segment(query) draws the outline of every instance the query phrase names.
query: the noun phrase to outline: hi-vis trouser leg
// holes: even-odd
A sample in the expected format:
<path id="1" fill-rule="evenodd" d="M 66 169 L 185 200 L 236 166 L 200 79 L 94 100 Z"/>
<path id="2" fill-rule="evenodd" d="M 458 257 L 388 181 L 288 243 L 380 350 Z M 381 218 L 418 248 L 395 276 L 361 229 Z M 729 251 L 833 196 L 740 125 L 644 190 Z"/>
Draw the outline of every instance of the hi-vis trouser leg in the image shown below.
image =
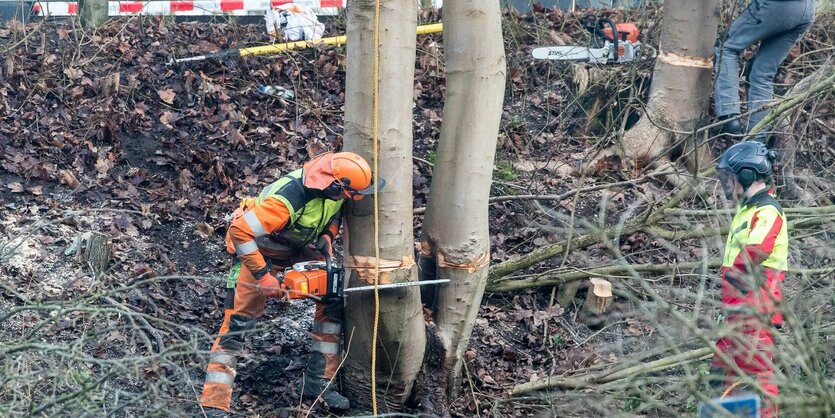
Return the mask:
<path id="1" fill-rule="evenodd" d="M 243 341 L 243 333 L 253 327 L 256 321 L 263 313 L 266 300 L 256 289 L 254 285 L 256 281 L 249 271 L 238 262 L 234 262 L 227 281 L 227 296 L 225 302 L 225 312 L 224 319 L 217 337 L 212 348 L 200 402 L 203 407 L 217 408 L 228 412 L 230 407 L 234 380 L 236 373 L 236 354 L 241 350 Z M 273 274 L 278 273 L 279 268 L 273 268 Z"/>
<path id="2" fill-rule="evenodd" d="M 770 321 L 770 317 L 765 319 L 750 315 L 730 314 L 725 322 L 732 330 L 731 335 L 726 336 L 717 341 L 717 348 L 733 361 L 740 370 L 750 376 L 758 385 L 760 390 L 776 397 L 778 393 L 778 387 L 774 379 L 774 367 L 773 363 L 774 341 Z M 723 392 L 733 386 L 739 380 L 732 368 L 726 365 L 719 356 L 713 358 L 712 367 L 716 370 L 724 370 L 724 380 L 721 386 Z M 778 418 L 778 406 L 764 395 L 761 418 Z M 752 388 L 742 385 L 730 393 L 746 391 L 756 391 Z"/>
<path id="3" fill-rule="evenodd" d="M 317 395 L 322 392 L 335 375 L 338 369 L 341 358 L 342 326 L 343 306 L 341 300 L 325 302 L 317 302 L 314 321 L 312 329 L 311 352 L 305 376 L 304 389 L 305 394 L 312 395 Z M 328 387 L 329 390 L 336 389 L 336 381 Z"/>

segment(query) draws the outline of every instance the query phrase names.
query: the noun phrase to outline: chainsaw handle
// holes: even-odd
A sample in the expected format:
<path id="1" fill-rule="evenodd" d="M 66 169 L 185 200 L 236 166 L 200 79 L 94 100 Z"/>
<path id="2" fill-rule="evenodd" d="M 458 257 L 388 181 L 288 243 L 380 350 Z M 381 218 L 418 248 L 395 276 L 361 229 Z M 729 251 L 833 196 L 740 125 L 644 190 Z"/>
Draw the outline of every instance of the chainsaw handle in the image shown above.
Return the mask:
<path id="1" fill-rule="evenodd" d="M 618 44 L 619 40 L 619 34 L 615 22 L 610 18 L 598 18 L 597 21 L 596 30 L 602 35 L 605 40 L 607 37 L 603 31 L 606 24 L 610 25 L 612 32 L 612 39 L 615 61 L 617 61 L 619 48 Z"/>
<path id="2" fill-rule="evenodd" d="M 326 250 L 322 250 L 322 253 L 325 259 L 327 283 L 329 286 L 334 278 L 334 275 L 332 267 L 332 258 L 330 253 Z"/>
<path id="3" fill-rule="evenodd" d="M 327 250 L 320 250 L 323 255 L 325 260 L 326 266 L 326 271 L 329 275 L 332 270 L 332 258 L 330 254 Z"/>

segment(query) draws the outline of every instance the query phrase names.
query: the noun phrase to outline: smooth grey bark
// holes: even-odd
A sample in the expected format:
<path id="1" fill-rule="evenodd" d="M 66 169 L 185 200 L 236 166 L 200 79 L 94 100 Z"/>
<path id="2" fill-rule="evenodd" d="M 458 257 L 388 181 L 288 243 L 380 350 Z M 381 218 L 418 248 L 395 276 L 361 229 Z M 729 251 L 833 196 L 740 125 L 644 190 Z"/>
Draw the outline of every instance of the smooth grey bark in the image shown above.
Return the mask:
<path id="1" fill-rule="evenodd" d="M 379 112 L 379 173 L 388 183 L 379 196 L 380 258 L 400 263 L 406 267 L 381 273 L 381 282 L 415 281 L 418 277 L 414 261 L 414 241 L 412 225 L 412 102 L 416 41 L 417 4 L 412 0 L 384 0 L 381 6 Z M 377 374 L 378 404 L 386 403 L 388 408 L 380 406 L 380 411 L 399 410 L 410 395 L 417 375 L 422 365 L 425 347 L 425 328 L 418 288 L 380 292 L 380 314 L 377 353 Z M 347 11 L 347 61 L 344 150 L 360 153 L 373 166 L 372 120 L 374 0 L 352 0 Z M 371 348 L 374 307 L 373 292 L 364 292 L 346 297 L 346 339 L 352 339 L 343 370 L 344 392 L 354 405 L 366 406 L 370 405 Z M 346 210 L 346 269 L 350 286 L 364 285 L 374 281 L 370 269 L 354 268 L 350 266 L 374 261 L 374 219 L 372 215 L 373 198 L 366 198 Z M 356 261 L 355 256 L 369 257 Z"/>
<path id="2" fill-rule="evenodd" d="M 434 317 L 436 326 L 430 333 L 430 355 L 427 359 L 427 366 L 440 367 L 440 375 L 434 376 L 439 389 L 451 397 L 458 391 L 464 355 L 479 308 L 486 283 L 489 260 L 489 237 L 488 204 L 497 139 L 503 107 L 506 67 L 499 0 L 447 0 L 444 4 L 444 47 L 446 86 L 443 121 L 423 229 L 421 248 L 421 273 L 423 277 L 449 278 L 452 282 L 438 287 L 435 303 Z"/>

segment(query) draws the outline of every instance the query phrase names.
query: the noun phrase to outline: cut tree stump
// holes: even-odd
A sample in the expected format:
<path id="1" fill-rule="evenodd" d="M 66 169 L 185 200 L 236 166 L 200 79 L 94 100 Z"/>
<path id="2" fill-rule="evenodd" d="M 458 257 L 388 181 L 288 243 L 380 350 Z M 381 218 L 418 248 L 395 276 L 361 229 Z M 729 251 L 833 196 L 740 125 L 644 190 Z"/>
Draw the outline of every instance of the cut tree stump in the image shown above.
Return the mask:
<path id="1" fill-rule="evenodd" d="M 589 281 L 589 289 L 585 304 L 585 309 L 594 314 L 604 314 L 610 307 L 613 301 L 612 284 L 607 280 L 600 278 L 591 278 Z"/>
<path id="2" fill-rule="evenodd" d="M 118 94 L 120 89 L 120 72 L 115 72 L 107 75 L 104 79 L 102 83 L 102 88 L 101 93 L 103 97 L 109 97 L 113 95 Z"/>
<path id="3" fill-rule="evenodd" d="M 80 261 L 90 266 L 93 272 L 97 276 L 103 274 L 107 269 L 111 254 L 110 249 L 110 245 L 108 236 L 102 233 L 93 231 L 82 233 L 76 240 L 77 244 L 77 256 Z"/>
<path id="4" fill-rule="evenodd" d="M 614 299 L 612 291 L 612 286 L 610 282 L 601 278 L 590 278 L 588 282 L 588 290 L 586 299 L 583 308 L 579 314 L 578 319 L 591 329 L 600 329 L 606 324 L 608 317 L 607 313 Z"/>

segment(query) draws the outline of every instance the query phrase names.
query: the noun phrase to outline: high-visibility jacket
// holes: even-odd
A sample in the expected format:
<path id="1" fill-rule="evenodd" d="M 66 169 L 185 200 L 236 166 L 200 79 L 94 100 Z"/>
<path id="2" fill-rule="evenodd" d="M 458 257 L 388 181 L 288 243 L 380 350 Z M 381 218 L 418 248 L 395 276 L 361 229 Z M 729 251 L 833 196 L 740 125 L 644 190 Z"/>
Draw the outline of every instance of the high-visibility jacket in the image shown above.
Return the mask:
<path id="1" fill-rule="evenodd" d="M 782 323 L 782 315 L 776 310 L 774 303 L 780 301 L 782 297 L 781 285 L 788 267 L 788 240 L 787 223 L 781 206 L 775 198 L 773 189 L 760 192 L 740 204 L 731 225 L 724 252 L 722 272 L 723 281 L 722 294 L 724 308 L 751 307 L 762 313 L 772 314 L 772 322 L 776 324 Z M 728 275 L 742 278 L 753 285 L 754 290 L 744 294 L 728 282 Z"/>
<path id="2" fill-rule="evenodd" d="M 227 252 L 236 255 L 245 267 L 258 279 L 270 270 L 265 257 L 278 260 L 288 260 L 296 250 L 313 243 L 323 234 L 328 234 L 332 239 L 337 235 L 341 219 L 341 210 L 343 201 L 326 199 L 321 191 L 307 188 L 303 184 L 303 170 L 299 169 L 280 178 L 263 189 L 259 196 L 236 213 L 227 234 Z"/>

